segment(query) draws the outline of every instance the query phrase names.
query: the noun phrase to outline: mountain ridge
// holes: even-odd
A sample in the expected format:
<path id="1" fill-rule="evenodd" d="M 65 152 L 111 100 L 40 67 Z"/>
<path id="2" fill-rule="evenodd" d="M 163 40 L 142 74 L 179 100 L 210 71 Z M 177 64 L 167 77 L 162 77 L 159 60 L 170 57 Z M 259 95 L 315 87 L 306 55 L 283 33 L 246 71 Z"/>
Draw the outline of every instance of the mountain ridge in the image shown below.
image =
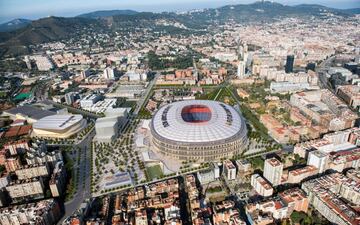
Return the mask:
<path id="1" fill-rule="evenodd" d="M 134 10 L 127 9 L 125 10 L 99 10 L 86 13 L 78 15 L 75 17 L 90 18 L 96 19 L 99 18 L 108 17 L 120 15 L 134 15 L 140 13 Z"/>
<path id="2" fill-rule="evenodd" d="M 75 37 L 82 31 L 94 33 L 105 30 L 111 32 L 115 31 L 128 33 L 137 28 L 149 28 L 156 31 L 161 31 L 166 30 L 171 33 L 178 32 L 187 33 L 189 28 L 193 31 L 198 30 L 204 30 L 209 26 L 214 25 L 223 24 L 229 21 L 234 21 L 238 23 L 265 22 L 269 22 L 288 17 L 299 17 L 304 18 L 315 17 L 322 18 L 330 13 L 340 16 L 347 17 L 353 16 L 359 12 L 359 9 L 349 9 L 345 10 L 330 8 L 325 6 L 313 4 L 305 4 L 294 6 L 290 6 L 266 1 L 249 4 L 226 5 L 222 7 L 191 11 L 184 13 L 164 12 L 160 13 L 144 12 L 138 12 L 130 10 L 122 10 L 98 11 L 82 14 L 76 17 L 48 17 L 33 21 L 26 26 L 19 29 L 0 33 L 0 57 L 6 56 L 10 56 L 29 53 L 28 46 Z"/>
<path id="3" fill-rule="evenodd" d="M 10 21 L 0 24 L 0 32 L 7 32 L 19 29 L 24 27 L 31 23 L 32 21 L 27 19 L 17 18 Z"/>

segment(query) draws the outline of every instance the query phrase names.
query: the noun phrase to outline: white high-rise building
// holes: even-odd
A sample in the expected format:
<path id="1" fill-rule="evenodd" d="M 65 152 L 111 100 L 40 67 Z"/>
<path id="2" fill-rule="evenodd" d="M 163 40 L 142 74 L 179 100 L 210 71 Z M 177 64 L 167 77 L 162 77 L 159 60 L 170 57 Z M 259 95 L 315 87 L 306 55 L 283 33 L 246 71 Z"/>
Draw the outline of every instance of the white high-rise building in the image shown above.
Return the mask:
<path id="1" fill-rule="evenodd" d="M 244 41 L 243 46 L 242 60 L 243 60 L 246 66 L 248 59 L 248 47 L 246 43 Z"/>
<path id="2" fill-rule="evenodd" d="M 220 177 L 220 169 L 218 165 L 216 164 L 218 163 L 213 163 L 214 177 L 216 179 Z"/>
<path id="3" fill-rule="evenodd" d="M 246 67 L 246 63 L 244 61 L 240 61 L 238 65 L 237 74 L 238 78 L 245 78 L 246 76 L 246 69 L 245 71 Z"/>
<path id="4" fill-rule="evenodd" d="M 265 159 L 264 170 L 264 177 L 274 186 L 280 185 L 281 184 L 281 180 L 283 169 L 283 165 L 280 161 L 275 158 Z"/>
<path id="5" fill-rule="evenodd" d="M 323 173 L 327 168 L 328 156 L 329 155 L 319 150 L 317 150 L 315 151 L 310 152 L 308 156 L 307 165 L 311 165 L 317 167 L 319 171 L 319 173 Z"/>
<path id="6" fill-rule="evenodd" d="M 109 67 L 108 67 L 104 69 L 103 74 L 103 78 L 106 79 L 114 79 L 115 77 L 114 73 L 114 69 Z"/>
<path id="7" fill-rule="evenodd" d="M 147 74 L 145 72 L 141 74 L 141 79 L 142 81 L 146 81 L 147 79 Z"/>
<path id="8" fill-rule="evenodd" d="M 224 175 L 226 176 L 227 180 L 234 180 L 236 177 L 236 168 L 233 163 L 229 160 L 225 160 L 223 163 L 223 167 Z"/>
<path id="9" fill-rule="evenodd" d="M 237 77 L 241 79 L 246 77 L 246 68 L 248 57 L 248 48 L 246 43 L 242 42 L 241 42 L 239 46 L 238 52 L 239 56 L 239 62 L 237 72 Z"/>
<path id="10" fill-rule="evenodd" d="M 360 55 L 357 55 L 355 58 L 354 62 L 359 64 L 360 62 Z"/>
<path id="11" fill-rule="evenodd" d="M 359 64 L 360 62 L 360 47 L 356 47 L 358 48 L 355 48 L 355 56 L 356 54 L 354 61 L 354 62 Z"/>

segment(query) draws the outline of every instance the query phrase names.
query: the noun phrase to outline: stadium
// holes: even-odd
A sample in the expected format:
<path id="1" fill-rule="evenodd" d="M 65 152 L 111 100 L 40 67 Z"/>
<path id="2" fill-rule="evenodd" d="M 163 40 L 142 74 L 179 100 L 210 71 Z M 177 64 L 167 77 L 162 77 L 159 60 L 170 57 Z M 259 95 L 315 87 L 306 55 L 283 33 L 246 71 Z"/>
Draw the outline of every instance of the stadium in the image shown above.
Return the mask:
<path id="1" fill-rule="evenodd" d="M 33 128 L 32 135 L 37 137 L 54 138 L 68 138 L 75 134 L 81 132 L 86 126 L 86 120 L 80 115 L 53 115 L 42 118 L 33 124 Z"/>
<path id="2" fill-rule="evenodd" d="M 150 126 L 152 137 L 152 143 L 156 150 L 164 155 L 180 160 L 214 161 L 225 157 L 229 157 L 241 153 L 248 143 L 246 125 L 244 120 L 234 108 L 230 106 L 220 102 L 205 100 L 190 100 L 188 101 L 182 101 L 169 104 L 159 109 L 151 121 Z"/>

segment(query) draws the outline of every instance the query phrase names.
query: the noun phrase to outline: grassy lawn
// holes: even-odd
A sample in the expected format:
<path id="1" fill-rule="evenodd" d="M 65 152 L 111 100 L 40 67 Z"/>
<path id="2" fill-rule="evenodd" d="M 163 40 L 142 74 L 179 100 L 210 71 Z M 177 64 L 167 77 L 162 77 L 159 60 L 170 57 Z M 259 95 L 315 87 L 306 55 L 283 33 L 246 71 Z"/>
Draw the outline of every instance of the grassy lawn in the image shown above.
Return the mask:
<path id="1" fill-rule="evenodd" d="M 218 186 L 214 187 L 209 187 L 207 190 L 208 193 L 215 193 L 223 191 L 223 190 L 221 186 Z"/>
<path id="2" fill-rule="evenodd" d="M 30 97 L 31 97 L 31 93 L 29 92 L 25 93 L 21 93 L 17 95 L 14 99 L 15 100 L 21 100 L 26 99 Z"/>
<path id="3" fill-rule="evenodd" d="M 155 165 L 155 166 L 148 167 L 147 166 L 146 171 L 150 180 L 152 180 L 156 178 L 159 178 L 163 176 L 163 173 L 161 167 L 159 165 Z"/>
<path id="4" fill-rule="evenodd" d="M 197 96 L 197 99 L 204 100 L 213 100 L 223 102 L 230 105 L 235 105 L 236 103 L 235 98 L 234 100 L 230 92 L 230 90 L 226 87 L 221 87 L 223 88 L 219 88 L 207 90 L 206 91 L 204 94 Z"/>
<path id="5" fill-rule="evenodd" d="M 241 102 L 240 107 L 242 114 L 245 118 L 255 129 L 255 131 L 249 131 L 249 134 L 254 132 L 255 136 L 259 136 L 266 140 L 270 139 L 269 138 L 268 131 L 266 127 L 260 122 L 258 116 L 250 110 L 249 106 L 248 106 L 247 102 L 240 98 L 237 93 L 235 88 L 234 87 L 230 87 L 230 90 L 228 87 L 229 94 L 231 90 L 235 99 L 236 98 Z"/>
<path id="6" fill-rule="evenodd" d="M 214 100 L 218 101 L 223 102 L 230 105 L 234 106 L 236 103 L 236 102 L 231 93 L 230 94 L 230 90 L 226 87 L 222 88 L 220 93 L 218 94 L 216 99 Z"/>
<path id="7" fill-rule="evenodd" d="M 214 100 L 216 96 L 219 91 L 219 89 L 209 89 L 211 90 L 207 90 L 202 94 L 196 97 L 196 99 L 203 100 Z"/>
<path id="8" fill-rule="evenodd" d="M 258 157 L 250 158 L 249 160 L 251 164 L 254 169 L 258 169 L 263 170 L 264 166 L 264 161 L 259 155 Z"/>

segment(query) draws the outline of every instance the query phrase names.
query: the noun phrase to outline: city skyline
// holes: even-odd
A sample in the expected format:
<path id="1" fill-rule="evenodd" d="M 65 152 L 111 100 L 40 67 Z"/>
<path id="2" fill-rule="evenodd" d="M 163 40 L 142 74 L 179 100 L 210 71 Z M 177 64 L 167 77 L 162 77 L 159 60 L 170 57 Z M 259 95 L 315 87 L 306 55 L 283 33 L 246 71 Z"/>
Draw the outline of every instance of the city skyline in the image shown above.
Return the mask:
<path id="1" fill-rule="evenodd" d="M 257 1 L 251 0 L 227 0 L 223 1 L 213 0 L 196 0 L 194 1 L 184 0 L 181 4 L 174 0 L 167 1 L 161 0 L 152 1 L 151 4 L 147 1 L 142 0 L 135 3 L 128 1 L 119 2 L 115 0 L 106 1 L 106 3 L 92 0 L 86 1 L 81 0 L 75 2 L 68 0 L 61 1 L 57 0 L 50 1 L 38 0 L 29 4 L 29 1 L 21 0 L 0 0 L 0 23 L 4 23 L 19 18 L 34 20 L 41 18 L 50 16 L 71 17 L 84 13 L 100 10 L 128 10 L 159 12 L 168 11 L 186 11 L 195 9 L 214 8 L 232 4 L 250 4 Z M 344 1 L 336 0 L 322 0 L 315 3 L 329 7 L 342 9 L 351 8 L 356 8 L 360 7 L 360 3 L 355 0 L 348 0 Z M 274 1 L 286 5 L 311 4 L 316 4 L 310 0 L 291 0 L 289 1 L 281 0 Z"/>
<path id="2" fill-rule="evenodd" d="M 172 0 L 108 0 L 104 1 L 86 0 L 0 0 L 0 20 L 9 17 L 19 19 L 0 25 L 0 224 L 85 225 L 224 225 L 319 224 L 360 225 L 360 0 L 321 0 L 315 4 L 309 0 L 279 0 L 274 1 L 234 0 Z"/>

